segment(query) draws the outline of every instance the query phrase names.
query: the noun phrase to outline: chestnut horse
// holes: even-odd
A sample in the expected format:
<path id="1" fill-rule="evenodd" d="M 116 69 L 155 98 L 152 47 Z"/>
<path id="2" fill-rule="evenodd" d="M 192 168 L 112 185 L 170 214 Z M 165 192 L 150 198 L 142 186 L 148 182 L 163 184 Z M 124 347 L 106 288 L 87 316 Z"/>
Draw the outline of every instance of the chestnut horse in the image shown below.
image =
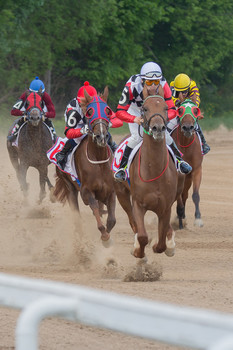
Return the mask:
<path id="1" fill-rule="evenodd" d="M 167 117 L 167 105 L 163 97 L 159 95 L 153 95 L 145 97 L 144 91 L 144 100 L 142 108 L 143 128 L 143 141 L 132 162 L 129 169 L 130 187 L 127 182 L 119 183 L 115 181 L 115 188 L 118 200 L 128 216 L 130 224 L 135 234 L 135 241 L 133 255 L 137 258 L 145 258 L 145 247 L 148 243 L 148 237 L 144 222 L 144 216 L 148 210 L 152 211 L 157 214 L 158 220 L 158 243 L 153 245 L 153 252 L 158 253 L 165 252 L 166 255 L 173 256 L 175 251 L 175 243 L 174 239 L 175 233 L 170 224 L 171 208 L 176 199 L 178 182 L 178 174 L 174 162 L 167 149 L 165 137 Z"/>
<path id="2" fill-rule="evenodd" d="M 107 104 L 108 88 L 106 87 L 102 96 L 90 97 L 84 89 L 85 97 L 81 105 L 88 122 L 89 130 L 88 136 L 83 139 L 74 154 L 75 166 L 80 184 L 72 180 L 71 176 L 63 172 L 56 167 L 57 176 L 54 194 L 60 202 L 64 202 L 68 200 L 70 207 L 79 212 L 78 197 L 79 190 L 82 198 L 85 205 L 89 205 L 96 219 L 98 228 L 101 233 L 102 243 L 107 247 L 110 242 L 110 232 L 116 223 L 115 214 L 116 199 L 112 175 L 111 166 L 113 155 L 107 143 L 110 118 L 112 112 Z M 101 214 L 103 205 L 107 206 L 107 219 L 106 228 L 102 221 Z"/>
<path id="3" fill-rule="evenodd" d="M 193 190 L 192 199 L 195 205 L 195 218 L 194 225 L 201 227 L 203 226 L 203 222 L 201 218 L 201 215 L 199 207 L 200 199 L 199 191 L 201 183 L 202 175 L 202 165 L 203 157 L 200 142 L 198 136 L 195 131 L 195 125 L 198 120 L 202 118 L 200 110 L 191 100 L 187 100 L 183 102 L 178 110 L 179 122 L 179 126 L 173 131 L 172 136 L 181 152 L 183 153 L 183 159 L 191 165 L 192 169 L 191 173 L 185 176 L 185 181 L 183 191 L 179 197 L 177 201 L 177 212 L 179 223 L 179 227 L 181 230 L 184 226 L 183 221 L 185 218 L 185 207 L 188 196 L 188 191 L 193 184 Z"/>
<path id="4" fill-rule="evenodd" d="M 7 141 L 7 148 L 11 162 L 16 171 L 16 174 L 22 191 L 23 191 L 25 202 L 27 199 L 29 186 L 26 180 L 27 171 L 29 167 L 33 167 L 37 169 L 39 173 L 40 190 L 39 201 L 40 204 L 46 195 L 45 186 L 46 182 L 51 191 L 53 187 L 48 177 L 48 166 L 50 163 L 47 157 L 47 150 L 51 148 L 53 144 L 53 141 L 49 129 L 43 122 L 42 104 L 41 93 L 27 92 L 26 105 L 29 105 L 29 100 L 32 96 L 33 105 L 37 100 L 37 104 L 28 107 L 25 117 L 25 123 L 21 128 L 18 138 L 18 147 L 14 146 L 10 141 Z M 18 118 L 10 129 L 8 135 L 10 135 L 11 131 L 18 120 Z M 51 195 L 50 199 L 52 200 L 52 194 Z"/>

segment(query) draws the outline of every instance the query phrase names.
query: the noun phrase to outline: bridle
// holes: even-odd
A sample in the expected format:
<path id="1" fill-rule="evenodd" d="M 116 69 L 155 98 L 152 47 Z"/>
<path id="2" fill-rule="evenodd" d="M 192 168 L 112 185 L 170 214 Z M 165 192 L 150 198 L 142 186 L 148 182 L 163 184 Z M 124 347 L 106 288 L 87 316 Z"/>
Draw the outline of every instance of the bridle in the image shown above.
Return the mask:
<path id="1" fill-rule="evenodd" d="M 142 108 L 141 118 L 142 117 L 144 121 L 143 120 L 142 128 L 143 126 L 143 131 L 149 135 L 151 135 L 153 134 L 152 129 L 150 126 L 151 121 L 154 117 L 159 116 L 163 121 L 166 128 L 167 123 L 161 113 L 155 113 L 151 116 L 150 116 L 148 120 L 146 118 Z M 164 101 L 165 101 L 163 97 L 159 95 L 150 95 L 152 96 L 148 96 L 143 102 L 142 107 L 143 107 L 146 101 L 150 98 L 160 98 Z"/>

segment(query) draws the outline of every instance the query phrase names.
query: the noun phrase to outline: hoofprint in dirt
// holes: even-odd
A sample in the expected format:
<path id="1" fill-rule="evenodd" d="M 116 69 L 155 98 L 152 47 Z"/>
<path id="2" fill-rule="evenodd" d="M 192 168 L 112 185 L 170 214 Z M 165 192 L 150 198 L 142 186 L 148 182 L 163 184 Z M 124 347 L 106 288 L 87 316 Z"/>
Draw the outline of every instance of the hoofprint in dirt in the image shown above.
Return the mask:
<path id="1" fill-rule="evenodd" d="M 194 226 L 193 205 L 191 197 L 187 202 L 187 227 L 181 231 L 176 231 L 176 251 L 174 257 L 168 258 L 163 254 L 159 255 L 152 252 L 151 246 L 147 246 L 147 253 L 149 268 L 144 274 L 155 278 L 146 282 L 135 282 L 141 275 L 142 271 L 137 266 L 134 258 L 130 253 L 134 242 L 134 238 L 125 213 L 118 203 L 116 211 L 117 224 L 112 232 L 113 245 L 109 250 L 102 247 L 96 227 L 95 220 L 87 207 L 81 205 L 81 217 L 74 218 L 68 207 L 57 203 L 50 203 L 48 194 L 42 206 L 37 206 L 37 173 L 32 168 L 29 173 L 31 187 L 28 207 L 23 206 L 22 197 L 15 175 L 14 170 L 9 161 L 4 138 L 0 140 L 2 151 L 2 166 L 0 178 L 1 211 L 0 242 L 0 271 L 30 277 L 61 281 L 154 300 L 233 313 L 232 277 L 233 248 L 233 133 L 222 127 L 216 131 L 205 133 L 207 141 L 211 148 L 209 154 L 205 156 L 203 164 L 203 179 L 200 193 L 202 216 L 204 220 L 204 227 L 200 228 Z M 117 350 L 131 350 L 141 347 L 148 349 L 177 349 L 176 347 L 112 332 L 56 319 L 49 319 L 42 322 L 39 336 L 41 349 L 102 349 L 104 343 L 109 345 L 105 348 Z M 2 308 L 0 319 L 1 334 L 0 341 L 0 349 L 13 349 L 16 323 L 19 312 Z M 156 219 L 153 213 L 149 212 L 146 217 L 147 229 L 151 236 L 156 235 Z M 54 166 L 49 165 L 50 180 L 53 182 Z"/>

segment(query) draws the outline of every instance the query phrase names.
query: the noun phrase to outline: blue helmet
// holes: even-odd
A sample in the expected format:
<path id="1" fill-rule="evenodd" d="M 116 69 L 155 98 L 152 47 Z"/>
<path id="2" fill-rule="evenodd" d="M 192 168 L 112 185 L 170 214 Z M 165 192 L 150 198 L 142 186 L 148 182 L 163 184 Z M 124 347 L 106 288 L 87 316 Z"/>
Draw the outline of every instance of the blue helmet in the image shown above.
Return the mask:
<path id="1" fill-rule="evenodd" d="M 42 91 L 43 92 L 45 91 L 45 87 L 43 82 L 37 77 L 35 77 L 35 78 L 31 83 L 29 89 L 32 92 L 38 92 L 41 87 Z"/>

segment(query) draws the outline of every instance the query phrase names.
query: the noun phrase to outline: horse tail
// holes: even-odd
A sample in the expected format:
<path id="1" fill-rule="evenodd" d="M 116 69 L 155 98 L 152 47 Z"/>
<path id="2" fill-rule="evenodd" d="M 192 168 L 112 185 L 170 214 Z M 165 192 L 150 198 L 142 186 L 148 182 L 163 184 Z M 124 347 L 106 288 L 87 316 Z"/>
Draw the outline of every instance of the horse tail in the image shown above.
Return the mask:
<path id="1" fill-rule="evenodd" d="M 54 188 L 53 195 L 56 197 L 57 201 L 61 202 L 62 204 L 66 204 L 65 203 L 68 198 L 69 190 L 67 186 L 65 181 L 61 178 L 58 176 L 57 175 L 56 180 L 55 186 Z"/>

